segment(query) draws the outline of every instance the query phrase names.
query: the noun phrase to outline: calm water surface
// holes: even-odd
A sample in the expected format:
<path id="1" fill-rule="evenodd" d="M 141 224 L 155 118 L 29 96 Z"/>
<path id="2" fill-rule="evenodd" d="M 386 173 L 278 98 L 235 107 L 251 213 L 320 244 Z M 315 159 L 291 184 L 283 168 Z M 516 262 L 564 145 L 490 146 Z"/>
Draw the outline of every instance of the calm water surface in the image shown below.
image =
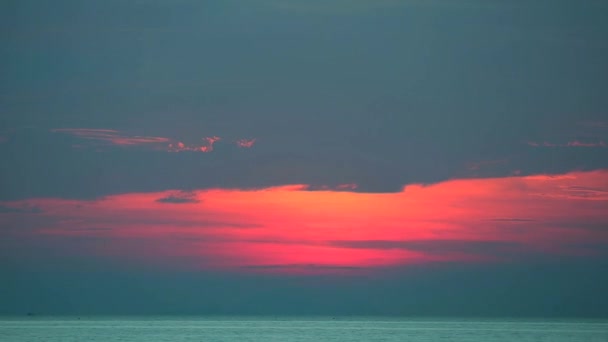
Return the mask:
<path id="1" fill-rule="evenodd" d="M 492 342 L 497 341 L 608 342 L 608 321 L 596 320 L 467 320 L 443 319 L 379 318 L 346 318 L 342 317 L 314 318 L 269 318 L 233 317 L 227 318 L 211 317 L 207 318 L 143 317 L 98 317 L 94 318 L 60 317 L 0 317 L 0 341 L 7 342 L 33 341 L 62 342 L 79 341 L 244 341 L 411 341 L 477 341 Z"/>

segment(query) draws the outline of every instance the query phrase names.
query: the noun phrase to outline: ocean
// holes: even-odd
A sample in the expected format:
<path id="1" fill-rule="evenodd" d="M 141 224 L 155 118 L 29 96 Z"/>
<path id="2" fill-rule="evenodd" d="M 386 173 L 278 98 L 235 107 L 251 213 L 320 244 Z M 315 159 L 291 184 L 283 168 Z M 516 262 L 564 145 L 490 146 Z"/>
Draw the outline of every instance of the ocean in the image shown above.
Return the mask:
<path id="1" fill-rule="evenodd" d="M 0 342 L 40 341 L 49 342 L 92 341 L 152 342 L 169 341 L 237 341 L 241 342 L 296 341 L 350 341 L 411 341 L 506 342 L 544 341 L 551 342 L 608 342 L 608 320 L 529 320 L 519 319 L 503 320 L 411 318 L 355 317 L 111 317 L 34 317 L 0 317 Z"/>

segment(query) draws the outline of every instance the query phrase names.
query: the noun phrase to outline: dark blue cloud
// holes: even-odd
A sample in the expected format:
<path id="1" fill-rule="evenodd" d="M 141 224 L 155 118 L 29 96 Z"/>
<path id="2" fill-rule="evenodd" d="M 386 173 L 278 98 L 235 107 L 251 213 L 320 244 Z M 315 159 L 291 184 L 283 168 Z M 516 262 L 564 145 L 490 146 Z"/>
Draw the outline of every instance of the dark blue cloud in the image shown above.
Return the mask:
<path id="1" fill-rule="evenodd" d="M 157 202 L 164 203 L 172 203 L 176 204 L 189 203 L 198 203 L 201 201 L 196 198 L 196 194 L 192 192 L 179 192 L 166 197 L 160 198 L 156 200 Z"/>

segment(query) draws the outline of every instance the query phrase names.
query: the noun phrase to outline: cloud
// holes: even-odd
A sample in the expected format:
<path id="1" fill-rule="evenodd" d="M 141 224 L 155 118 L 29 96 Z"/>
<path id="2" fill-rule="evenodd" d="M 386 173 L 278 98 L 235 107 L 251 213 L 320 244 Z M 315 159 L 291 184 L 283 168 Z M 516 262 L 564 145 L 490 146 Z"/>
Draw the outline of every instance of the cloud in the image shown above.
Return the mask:
<path id="1" fill-rule="evenodd" d="M 148 136 L 127 136 L 118 131 L 109 129 L 72 128 L 60 128 L 50 130 L 56 133 L 63 133 L 86 139 L 102 141 L 114 145 L 119 145 L 126 146 L 135 145 L 152 144 L 165 143 L 169 142 L 169 138 Z"/>
<path id="2" fill-rule="evenodd" d="M 291 265 L 281 264 L 274 265 L 247 265 L 240 267 L 246 269 L 295 269 L 293 268 L 302 269 L 315 269 L 315 270 L 319 269 L 340 270 L 344 270 L 362 269 L 362 267 L 350 266 L 332 266 L 312 264 L 295 264 Z"/>
<path id="3" fill-rule="evenodd" d="M 565 196 L 569 196 L 573 198 L 582 198 L 590 200 L 599 200 L 601 201 L 608 200 L 608 190 L 604 188 L 597 188 L 581 186 L 565 186 L 563 190 Z"/>
<path id="4" fill-rule="evenodd" d="M 545 141 L 541 143 L 532 141 L 527 142 L 528 145 L 534 147 L 590 147 L 592 148 L 597 147 L 601 147 L 603 148 L 608 146 L 603 140 L 598 141 L 594 142 L 586 142 L 578 140 L 573 140 L 568 142 L 560 144 L 554 143 L 549 142 Z"/>
<path id="5" fill-rule="evenodd" d="M 608 137 L 608 122 L 595 120 L 574 122 L 572 121 L 566 121 L 556 129 L 555 128 L 550 131 L 545 132 L 544 136 L 540 139 L 527 141 L 527 145 L 534 147 L 560 148 L 566 148 L 570 147 L 577 148 L 603 148 L 608 147 L 607 141 Z"/>
<path id="6" fill-rule="evenodd" d="M 353 191 L 357 189 L 358 185 L 354 183 L 347 183 L 343 184 L 340 184 L 332 186 L 326 185 L 316 185 L 312 186 L 312 185 L 306 187 L 307 190 L 314 191 Z"/>
<path id="7" fill-rule="evenodd" d="M 574 147 L 606 147 L 607 145 L 604 141 L 594 142 L 584 142 L 575 140 L 567 143 L 567 146 Z"/>
<path id="8" fill-rule="evenodd" d="M 255 137 L 254 139 L 240 139 L 236 141 L 236 143 L 238 147 L 247 148 L 251 148 L 254 144 L 256 141 Z"/>
<path id="9" fill-rule="evenodd" d="M 40 208 L 37 214 L 0 215 L 0 223 L 6 227 L 20 227 L 7 230 L 24 240 L 43 241 L 49 248 L 72 257 L 83 256 L 132 260 L 153 265 L 182 264 L 187 258 L 189 267 L 218 269 L 265 268 L 281 265 L 293 270 L 296 265 L 316 265 L 328 268 L 370 268 L 441 262 L 467 263 L 518 260 L 542 255 L 566 258 L 585 254 L 584 245 L 590 243 L 608 245 L 608 217 L 605 213 L 608 202 L 608 170 L 564 174 L 454 180 L 428 185 L 407 185 L 399 193 L 363 193 L 329 190 L 312 192 L 305 184 L 247 190 L 219 189 L 116 194 L 93 201 L 42 198 L 0 203 L 5 208 Z M 85 250 L 66 242 L 65 237 L 92 237 L 101 239 L 99 243 Z M 565 244 L 577 244 L 576 250 Z"/>
<path id="10" fill-rule="evenodd" d="M 529 146 L 538 147 L 576 147 L 599 148 L 604 148 L 608 146 L 606 142 L 608 138 L 608 122 L 604 121 L 590 120 L 589 121 L 571 122 L 567 122 L 568 124 L 561 128 L 556 132 L 549 136 L 545 136 L 542 141 L 535 140 L 526 142 Z M 555 142 L 556 140 L 562 142 Z"/>
<path id="11" fill-rule="evenodd" d="M 527 218 L 495 218 L 491 219 L 487 219 L 490 221 L 499 222 L 531 222 L 535 221 L 535 220 Z"/>
<path id="12" fill-rule="evenodd" d="M 421 252 L 431 255 L 448 255 L 457 258 L 462 258 L 469 255 L 472 261 L 476 257 L 480 257 L 480 260 L 495 260 L 506 255 L 512 257 L 519 255 L 530 250 L 523 244 L 518 242 L 506 241 L 464 240 L 450 239 L 446 240 L 442 239 L 423 239 L 421 240 L 347 240 L 331 241 L 332 245 L 349 248 L 372 249 L 388 250 L 395 249 L 400 249 Z"/>
<path id="13" fill-rule="evenodd" d="M 213 151 L 213 146 L 216 142 L 221 140 L 221 138 L 216 136 L 208 137 L 203 138 L 204 144 L 188 146 L 181 142 L 173 143 L 169 144 L 169 148 L 168 151 L 171 152 L 193 151 L 198 152 L 209 152 Z"/>
<path id="14" fill-rule="evenodd" d="M 183 142 L 164 137 L 128 135 L 117 130 L 107 129 L 77 128 L 60 128 L 50 130 L 55 133 L 62 133 L 67 134 L 84 139 L 102 142 L 105 144 L 124 147 L 131 146 L 147 146 L 156 150 L 160 150 L 170 152 L 182 152 L 186 151 L 195 152 L 212 152 L 214 149 L 214 144 L 223 139 L 217 136 L 204 137 L 201 144 L 187 144 Z M 253 139 L 238 139 L 236 143 L 238 147 L 248 148 L 252 147 L 256 140 L 254 137 Z M 80 149 L 87 148 L 85 144 L 72 144 L 74 148 Z"/>
<path id="15" fill-rule="evenodd" d="M 198 203 L 201 201 L 197 199 L 197 196 L 195 192 L 186 192 L 182 191 L 182 192 L 175 193 L 158 199 L 155 201 L 162 203 L 172 203 L 176 204 L 191 203 Z"/>
<path id="16" fill-rule="evenodd" d="M 317 275 L 322 274 L 329 274 L 333 275 L 342 274 L 348 274 L 352 275 L 354 273 L 367 271 L 371 270 L 367 267 L 349 266 L 334 266 L 318 264 L 294 264 L 290 265 L 282 264 L 277 264 L 275 265 L 249 265 L 241 266 L 240 269 L 244 271 L 251 271 L 257 273 L 270 273 L 306 275 L 311 274 Z"/>
<path id="17" fill-rule="evenodd" d="M 31 206 L 27 204 L 22 204 L 20 205 L 0 205 L 0 214 L 9 214 L 13 213 L 24 214 L 32 214 L 41 213 L 42 211 L 39 207 L 33 206 Z"/>

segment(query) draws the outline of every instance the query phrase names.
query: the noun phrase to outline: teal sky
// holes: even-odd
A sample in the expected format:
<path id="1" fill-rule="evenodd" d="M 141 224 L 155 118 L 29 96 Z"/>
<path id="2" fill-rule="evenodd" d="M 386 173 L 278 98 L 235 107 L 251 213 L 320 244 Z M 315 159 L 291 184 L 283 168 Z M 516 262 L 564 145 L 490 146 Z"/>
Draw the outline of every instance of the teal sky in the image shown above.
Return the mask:
<path id="1" fill-rule="evenodd" d="M 12 280 L 0 286 L 0 306 L 6 311 L 112 311 L 103 301 L 114 294 L 123 299 L 138 293 L 137 305 L 125 301 L 122 312 L 164 312 L 161 299 L 146 307 L 146 290 L 155 298 L 172 282 L 185 298 L 173 292 L 171 312 L 196 312 L 196 287 L 227 299 L 241 284 L 253 302 L 241 305 L 215 303 L 209 311 L 298 313 L 284 304 L 293 300 L 303 313 L 333 312 L 322 298 L 333 298 L 340 313 L 416 313 L 400 307 L 414 304 L 412 293 L 424 287 L 418 309 L 429 314 L 458 314 L 461 302 L 447 299 L 451 290 L 471 299 L 471 310 L 462 314 L 500 314 L 607 316 L 608 298 L 601 289 L 608 285 L 600 271 L 608 262 L 608 2 L 600 0 L 20 0 L 0 2 L 0 278 Z M 320 264 L 307 258 L 277 264 L 267 250 L 228 256 L 216 246 L 237 235 L 231 229 L 255 228 L 247 235 L 254 251 L 260 244 L 276 243 L 295 255 L 306 239 L 326 234 L 323 244 L 350 254 Z M 248 189 L 275 189 L 277 196 L 285 196 L 283 186 L 302 185 L 294 192 L 322 190 L 352 193 L 353 208 L 320 191 L 317 203 L 294 194 L 294 202 L 279 199 L 251 200 L 261 217 L 237 200 L 212 209 L 196 222 L 184 221 L 184 215 L 202 215 L 194 204 L 204 206 L 213 192 L 231 189 L 250 201 Z M 370 220 L 437 221 L 438 226 L 411 235 L 383 226 L 351 228 L 352 236 L 331 235 L 343 227 L 315 220 L 327 211 L 333 221 L 370 211 Z M 368 252 L 373 275 L 349 282 L 340 271 L 294 279 L 293 276 L 250 274 L 250 270 L 292 267 L 336 270 L 357 266 L 349 257 Z M 180 243 L 167 245 L 156 234 L 208 245 L 217 254 L 186 256 L 206 267 L 181 269 L 182 264 L 174 260 Z M 401 263 L 386 265 L 378 256 L 401 258 L 401 252 L 421 256 L 428 268 Z M 392 197 L 427 184 L 408 205 L 420 209 L 383 212 L 403 204 Z M 155 197 L 137 216 L 114 203 Z M 261 257 L 234 274 L 219 266 L 254 256 Z M 152 231 L 129 241 L 125 235 L 133 222 Z M 64 290 L 63 281 L 83 285 L 103 300 L 88 297 L 86 290 Z M 510 293 L 495 310 L 483 304 L 498 293 Z M 300 281 L 307 285 L 306 299 L 318 296 L 319 301 L 295 300 Z M 19 306 L 29 292 L 39 293 L 39 304 L 28 301 L 28 310 Z M 493 262 L 481 266 L 470 261 L 508 258 L 508 265 Z M 284 299 L 253 289 L 259 281 Z M 455 289 L 425 285 L 436 281 L 458 283 Z M 291 227 L 297 234 L 286 239 L 276 227 Z M 526 298 L 531 307 L 512 305 L 509 298 Z M 128 289 L 114 291 L 107 289 L 124 281 Z M 167 252 L 167 260 L 157 263 L 153 256 Z M 436 207 L 438 213 L 427 213 L 421 203 Z M 471 204 L 488 207 L 488 218 Z M 479 221 L 462 221 L 461 210 Z M 98 286 L 91 279 L 106 279 L 108 286 Z M 339 296 L 344 281 L 352 291 Z M 506 285 L 504 279 L 518 279 L 517 284 Z M 554 206 L 562 211 L 551 213 L 545 209 Z M 369 203 L 384 203 L 377 211 Z"/>

